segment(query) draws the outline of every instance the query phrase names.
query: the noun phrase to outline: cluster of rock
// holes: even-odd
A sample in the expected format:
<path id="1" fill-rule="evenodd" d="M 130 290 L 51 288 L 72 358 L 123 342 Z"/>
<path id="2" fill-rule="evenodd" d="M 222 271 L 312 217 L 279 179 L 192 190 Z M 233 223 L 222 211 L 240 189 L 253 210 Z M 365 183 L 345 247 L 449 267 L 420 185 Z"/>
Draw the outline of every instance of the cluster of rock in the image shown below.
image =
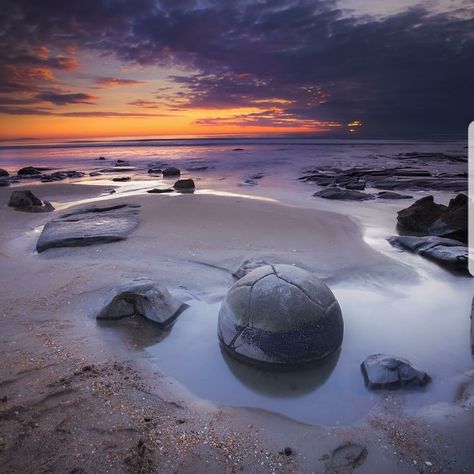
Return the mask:
<path id="1" fill-rule="evenodd" d="M 43 229 L 36 246 L 38 253 L 51 248 L 85 246 L 101 243 L 115 242 L 126 239 L 130 233 L 134 231 L 138 225 L 138 205 L 119 204 L 111 206 L 96 206 L 79 209 L 61 216 L 48 222 Z"/>
<path id="2" fill-rule="evenodd" d="M 448 206 L 435 203 L 433 196 L 427 196 L 417 201 L 407 208 L 398 212 L 398 224 L 403 233 L 414 233 L 418 235 L 405 236 L 393 236 L 388 239 L 392 245 L 426 257 L 450 268 L 467 272 L 468 266 L 468 250 L 467 246 L 468 232 L 468 195 L 460 194 L 451 199 Z"/>
<path id="3" fill-rule="evenodd" d="M 322 187 L 328 187 L 328 189 L 315 194 L 315 196 L 331 199 L 351 199 L 362 200 L 379 198 L 390 199 L 397 199 L 411 197 L 400 195 L 382 195 L 362 193 L 367 187 L 384 190 L 434 190 L 463 191 L 467 189 L 467 173 L 450 174 L 446 173 L 433 174 L 429 171 L 416 168 L 396 167 L 383 169 L 359 168 L 342 169 L 338 168 L 318 168 L 307 170 L 306 174 L 298 179 L 302 181 L 314 183 Z"/>
<path id="4" fill-rule="evenodd" d="M 31 191 L 27 190 L 22 190 L 20 191 L 13 191 L 9 200 L 8 206 L 20 211 L 31 212 L 50 212 L 54 210 L 54 208 L 49 201 L 43 201 L 34 195 Z"/>
<path id="5" fill-rule="evenodd" d="M 0 169 L 0 186 L 6 186 L 23 181 L 24 180 L 31 179 L 38 180 L 45 183 L 61 181 L 67 178 L 80 178 L 86 175 L 85 173 L 72 170 L 64 171 L 59 171 L 51 173 L 44 173 L 50 169 L 46 167 L 39 167 L 27 166 L 19 169 L 16 175 L 10 175 L 5 169 Z"/>

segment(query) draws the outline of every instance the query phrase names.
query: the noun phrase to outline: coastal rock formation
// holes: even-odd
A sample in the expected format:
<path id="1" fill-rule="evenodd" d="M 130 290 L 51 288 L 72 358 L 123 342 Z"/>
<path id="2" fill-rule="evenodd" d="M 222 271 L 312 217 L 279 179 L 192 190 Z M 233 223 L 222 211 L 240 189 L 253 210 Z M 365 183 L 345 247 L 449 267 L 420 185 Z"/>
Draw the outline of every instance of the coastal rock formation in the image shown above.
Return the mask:
<path id="1" fill-rule="evenodd" d="M 263 266 L 252 271 L 238 281 L 230 288 L 220 309 L 218 321 L 218 333 L 221 344 L 232 356 L 254 364 L 281 367 L 293 366 L 320 360 L 339 349 L 343 336 L 343 320 L 339 305 L 333 294 L 326 284 L 309 272 L 291 265 L 276 264 Z"/>
<path id="2" fill-rule="evenodd" d="M 457 270 L 465 272 L 468 268 L 468 251 L 467 246 L 456 240 L 433 236 L 418 237 L 414 236 L 394 236 L 387 239 L 391 245 L 410 251 L 430 259 L 441 265 Z"/>
<path id="3" fill-rule="evenodd" d="M 372 389 L 392 389 L 415 385 L 422 386 L 430 381 L 430 377 L 424 372 L 414 368 L 408 360 L 384 354 L 374 354 L 366 358 L 361 367 L 367 386 Z"/>
<path id="4" fill-rule="evenodd" d="M 72 170 L 73 171 L 60 171 L 49 174 L 43 174 L 41 177 L 41 181 L 44 182 L 52 182 L 59 181 L 63 180 L 67 178 L 80 178 L 86 175 L 85 174 L 85 173 Z"/>
<path id="5" fill-rule="evenodd" d="M 169 177 L 180 176 L 181 173 L 179 169 L 174 167 L 169 167 L 167 168 L 166 168 L 162 171 L 163 177 Z"/>
<path id="6" fill-rule="evenodd" d="M 41 175 L 41 171 L 39 168 L 28 166 L 29 167 L 24 167 L 18 170 L 17 173 L 20 176 Z"/>
<path id="7" fill-rule="evenodd" d="M 193 192 L 195 189 L 195 184 L 193 180 L 194 179 L 181 179 L 177 181 L 176 181 L 173 187 L 176 191 L 181 192 Z"/>
<path id="8" fill-rule="evenodd" d="M 116 320 L 136 315 L 140 315 L 154 322 L 161 327 L 165 327 L 171 324 L 177 317 L 188 305 L 171 295 L 167 289 L 162 288 L 158 285 L 151 282 L 145 282 L 126 286 L 116 290 L 114 295 L 111 300 L 100 312 L 97 316 L 97 320 Z"/>
<path id="9" fill-rule="evenodd" d="M 435 203 L 433 196 L 427 196 L 415 202 L 409 207 L 398 212 L 397 218 L 399 225 L 406 229 L 418 232 L 422 232 L 429 235 L 454 238 L 467 244 L 468 210 L 468 197 L 464 194 L 459 194 L 453 199 L 451 199 L 447 207 L 443 205 Z"/>
<path id="10" fill-rule="evenodd" d="M 8 206 L 16 209 L 17 210 L 29 212 L 50 212 L 54 210 L 54 207 L 47 201 L 42 201 L 37 197 L 29 190 L 25 190 L 21 191 L 13 191 L 9 201 Z"/>
<path id="11" fill-rule="evenodd" d="M 131 232 L 138 226 L 138 211 L 135 205 L 120 204 L 112 206 L 102 207 L 97 206 L 84 208 L 65 214 L 58 218 L 48 222 L 44 227 L 36 246 L 38 253 L 51 248 L 85 246 L 118 241 L 126 239 Z"/>
<path id="12" fill-rule="evenodd" d="M 374 199 L 374 196 L 370 194 L 358 191 L 346 189 L 335 187 L 331 187 L 317 192 L 312 195 L 326 199 L 337 200 L 353 200 L 358 201 L 369 200 Z"/>
<path id="13" fill-rule="evenodd" d="M 5 170 L 0 168 L 0 177 L 8 177 L 9 175 L 9 173 Z"/>

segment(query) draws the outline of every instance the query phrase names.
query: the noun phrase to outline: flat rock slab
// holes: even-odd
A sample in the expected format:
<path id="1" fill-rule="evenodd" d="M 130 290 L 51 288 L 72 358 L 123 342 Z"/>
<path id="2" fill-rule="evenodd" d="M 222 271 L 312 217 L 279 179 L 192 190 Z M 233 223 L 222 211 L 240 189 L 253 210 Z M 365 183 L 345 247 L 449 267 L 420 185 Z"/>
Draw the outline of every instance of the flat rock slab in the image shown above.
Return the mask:
<path id="1" fill-rule="evenodd" d="M 97 316 L 97 320 L 117 320 L 136 315 L 140 315 L 152 321 L 163 328 L 171 324 L 188 305 L 171 295 L 168 290 L 152 282 L 143 282 L 145 283 L 132 284 L 116 289 L 111 300 L 100 312 Z"/>
<path id="2" fill-rule="evenodd" d="M 361 365 L 361 368 L 368 388 L 375 389 L 395 389 L 407 386 L 422 386 L 430 381 L 430 377 L 424 372 L 413 367 L 409 361 L 405 359 L 385 354 L 375 354 L 367 357 Z"/>
<path id="3" fill-rule="evenodd" d="M 318 197 L 326 199 L 337 200 L 352 200 L 357 201 L 370 200 L 375 199 L 373 195 L 359 191 L 337 188 L 328 188 L 321 191 L 314 193 L 313 196 Z"/>
<path id="4" fill-rule="evenodd" d="M 135 230 L 139 222 L 137 205 L 121 204 L 113 206 L 102 207 L 98 206 L 79 209 L 51 221 L 46 224 L 38 240 L 36 248 L 39 253 L 51 248 L 86 246 L 125 240 L 131 232 Z"/>
<path id="5" fill-rule="evenodd" d="M 387 239 L 393 247 L 401 248 L 428 258 L 443 266 L 446 266 L 460 271 L 467 272 L 468 268 L 468 250 L 467 246 L 457 240 L 440 237 L 432 236 L 416 237 L 418 236 L 394 236 Z"/>

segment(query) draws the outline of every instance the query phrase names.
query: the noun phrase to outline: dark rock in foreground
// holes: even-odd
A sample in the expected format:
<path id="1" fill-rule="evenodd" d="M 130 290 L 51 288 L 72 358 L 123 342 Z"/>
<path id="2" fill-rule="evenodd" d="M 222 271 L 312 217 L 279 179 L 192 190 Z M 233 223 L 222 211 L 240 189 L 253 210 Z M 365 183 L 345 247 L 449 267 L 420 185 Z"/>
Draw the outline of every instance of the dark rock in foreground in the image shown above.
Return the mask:
<path id="1" fill-rule="evenodd" d="M 459 194 L 453 199 L 451 199 L 447 207 L 443 205 L 435 203 L 433 196 L 428 196 L 418 200 L 409 207 L 398 212 L 397 218 L 399 225 L 408 230 L 420 232 L 430 235 L 455 238 L 467 244 L 468 216 L 468 197 L 464 194 Z"/>
<path id="2" fill-rule="evenodd" d="M 326 199 L 337 200 L 353 200 L 357 201 L 370 200 L 374 199 L 374 196 L 370 194 L 358 191 L 339 188 L 333 187 L 335 188 L 328 188 L 317 192 L 312 195 Z"/>
<path id="3" fill-rule="evenodd" d="M 13 191 L 9 201 L 8 206 L 16 209 L 17 210 L 29 212 L 50 212 L 54 210 L 54 207 L 47 201 L 42 201 L 38 198 L 29 190 L 22 191 Z"/>
<path id="4" fill-rule="evenodd" d="M 368 388 L 375 389 L 394 389 L 409 386 L 422 386 L 430 381 L 430 377 L 424 372 L 414 368 L 408 360 L 384 354 L 375 354 L 366 358 L 361 367 Z"/>
<path id="5" fill-rule="evenodd" d="M 181 192 L 191 192 L 195 190 L 195 184 L 193 180 L 194 179 L 181 179 L 177 181 L 176 181 L 173 187 L 176 191 Z"/>
<path id="6" fill-rule="evenodd" d="M 166 168 L 162 171 L 163 177 L 167 177 L 180 176 L 181 173 L 179 169 L 174 167 L 169 167 L 167 168 Z"/>
<path id="7" fill-rule="evenodd" d="M 394 236 L 387 239 L 391 245 L 400 248 L 405 249 L 430 259 L 441 265 L 458 271 L 467 272 L 468 268 L 468 248 L 460 242 L 456 240 L 433 236 L 425 236 L 421 237 L 413 236 Z"/>
<path id="8" fill-rule="evenodd" d="M 9 173 L 5 170 L 0 168 L 0 177 L 8 177 L 9 175 Z"/>
<path id="9" fill-rule="evenodd" d="M 140 315 L 156 323 L 161 327 L 165 327 L 172 323 L 181 312 L 189 306 L 174 297 L 169 293 L 167 289 L 161 288 L 157 285 L 149 282 L 122 287 L 118 289 L 112 299 L 100 312 L 96 318 L 100 320 L 116 320 L 136 315 Z"/>
<path id="10" fill-rule="evenodd" d="M 51 248 L 85 246 L 113 242 L 126 239 L 130 233 L 134 231 L 138 225 L 138 206 L 123 204 L 113 206 L 82 208 L 62 216 L 47 223 L 42 232 L 36 246 L 38 253 Z"/>
<path id="11" fill-rule="evenodd" d="M 234 357 L 253 364 L 282 368 L 313 362 L 324 358 L 339 349 L 343 336 L 343 320 L 339 305 L 333 294 L 326 284 L 310 273 L 294 266 L 280 264 L 263 266 L 252 271 L 232 286 L 220 308 L 218 320 L 218 333 L 221 344 Z"/>

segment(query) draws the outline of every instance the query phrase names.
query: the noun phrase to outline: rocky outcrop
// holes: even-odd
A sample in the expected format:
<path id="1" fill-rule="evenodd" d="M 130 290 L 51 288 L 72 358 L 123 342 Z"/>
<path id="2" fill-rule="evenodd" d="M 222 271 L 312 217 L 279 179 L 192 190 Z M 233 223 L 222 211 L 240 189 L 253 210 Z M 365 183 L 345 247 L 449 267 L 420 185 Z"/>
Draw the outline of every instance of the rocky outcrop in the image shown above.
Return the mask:
<path id="1" fill-rule="evenodd" d="M 119 204 L 119 205 L 103 207 L 98 206 L 79 209 L 64 215 L 47 223 L 44 227 L 36 246 L 38 253 L 51 248 L 86 246 L 114 242 L 126 239 L 130 233 L 134 231 L 138 225 L 138 210 L 136 205 Z"/>
<path id="2" fill-rule="evenodd" d="M 407 230 L 414 231 L 436 236 L 454 238 L 467 244 L 468 215 L 468 197 L 464 194 L 459 194 L 453 199 L 451 199 L 447 207 L 443 205 L 435 203 L 433 196 L 427 196 L 415 202 L 409 207 L 398 212 L 397 220 L 400 226 Z"/>
<path id="3" fill-rule="evenodd" d="M 424 372 L 414 368 L 408 360 L 384 354 L 375 354 L 366 358 L 361 367 L 368 388 L 375 389 L 393 389 L 411 386 L 422 386 L 430 381 L 430 377 Z"/>
<path id="4" fill-rule="evenodd" d="M 320 280 L 311 273 L 291 265 L 276 264 L 263 266 L 252 271 L 235 283 L 230 289 L 219 311 L 218 324 L 218 334 L 222 346 L 234 357 L 250 363 L 283 368 L 313 362 L 324 358 L 339 349 L 343 336 L 343 320 L 339 305 L 330 289 Z"/>
<path id="5" fill-rule="evenodd" d="M 468 251 L 467 247 L 457 240 L 431 236 L 418 237 L 416 236 L 394 236 L 387 239 L 391 245 L 420 255 L 430 259 L 443 266 L 456 270 L 464 272 L 468 272 Z"/>
<path id="6" fill-rule="evenodd" d="M 54 210 L 54 207 L 47 201 L 43 201 L 34 195 L 31 191 L 27 190 L 20 191 L 13 191 L 9 201 L 8 206 L 20 211 L 31 212 L 50 212 Z"/>
<path id="7" fill-rule="evenodd" d="M 167 289 L 162 288 L 158 285 L 151 282 L 143 282 L 124 286 L 115 290 L 112 298 L 100 312 L 97 316 L 97 320 L 117 320 L 136 315 L 140 315 L 152 321 L 162 328 L 169 326 L 188 305 L 171 295 Z"/>

